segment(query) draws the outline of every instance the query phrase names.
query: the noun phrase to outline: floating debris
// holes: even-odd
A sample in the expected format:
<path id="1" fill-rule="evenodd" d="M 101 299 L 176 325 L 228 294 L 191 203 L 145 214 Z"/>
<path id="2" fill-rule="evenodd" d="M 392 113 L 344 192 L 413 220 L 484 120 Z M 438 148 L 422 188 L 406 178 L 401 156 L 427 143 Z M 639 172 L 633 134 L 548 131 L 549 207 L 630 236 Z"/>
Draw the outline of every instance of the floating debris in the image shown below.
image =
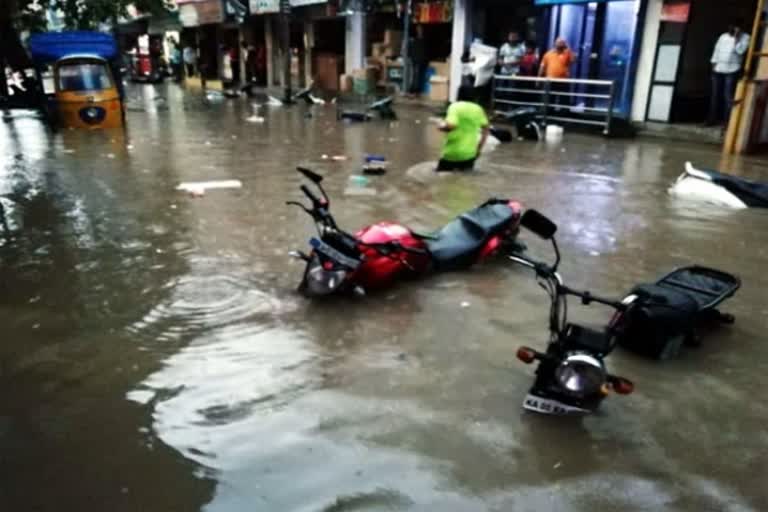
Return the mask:
<path id="1" fill-rule="evenodd" d="M 188 192 L 194 196 L 201 196 L 205 194 L 206 190 L 213 189 L 223 189 L 242 188 L 242 181 L 233 179 L 231 180 L 221 180 L 192 182 L 183 182 L 176 187 L 176 190 Z"/>

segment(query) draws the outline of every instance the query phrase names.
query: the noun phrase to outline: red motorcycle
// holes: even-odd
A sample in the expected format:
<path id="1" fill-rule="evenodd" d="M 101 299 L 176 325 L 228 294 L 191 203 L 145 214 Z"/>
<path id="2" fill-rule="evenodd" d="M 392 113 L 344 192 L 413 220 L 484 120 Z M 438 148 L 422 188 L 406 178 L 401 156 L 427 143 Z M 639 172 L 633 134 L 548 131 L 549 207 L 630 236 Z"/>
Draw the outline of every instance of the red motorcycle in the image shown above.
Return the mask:
<path id="1" fill-rule="evenodd" d="M 299 291 L 308 296 L 315 296 L 349 292 L 364 296 L 367 291 L 386 287 L 399 278 L 421 275 L 431 271 L 447 271 L 464 269 L 497 253 L 509 254 L 521 249 L 516 241 L 522 210 L 520 202 L 504 199 L 490 199 L 481 205 L 461 215 L 432 235 L 419 234 L 400 224 L 389 222 L 380 222 L 361 229 L 354 236 L 339 228 L 330 212 L 330 201 L 321 184 L 323 177 L 300 166 L 298 171 L 316 186 L 323 197 L 317 197 L 304 183 L 300 188 L 311 203 L 310 207 L 293 200 L 285 204 L 298 206 L 314 219 L 319 237 L 310 239 L 311 252 L 292 251 L 290 255 L 307 263 Z"/>

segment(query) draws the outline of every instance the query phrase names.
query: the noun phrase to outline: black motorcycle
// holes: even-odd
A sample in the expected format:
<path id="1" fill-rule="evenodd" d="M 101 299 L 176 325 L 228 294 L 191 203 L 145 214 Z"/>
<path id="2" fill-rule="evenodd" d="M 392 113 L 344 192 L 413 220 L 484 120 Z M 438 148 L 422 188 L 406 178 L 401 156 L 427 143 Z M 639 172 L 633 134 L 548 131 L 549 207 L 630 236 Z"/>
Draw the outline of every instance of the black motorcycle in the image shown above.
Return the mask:
<path id="1" fill-rule="evenodd" d="M 583 414 L 594 411 L 610 392 L 624 395 L 632 392 L 634 387 L 631 381 L 608 373 L 604 361 L 605 357 L 615 348 L 618 340 L 616 333 L 620 330 L 624 313 L 631 307 L 632 302 L 621 303 L 593 295 L 589 292 L 578 291 L 565 286 L 557 270 L 560 260 L 560 254 L 554 235 L 558 227 L 550 220 L 535 210 L 527 210 L 520 221 L 522 225 L 544 239 L 551 240 L 557 260 L 552 265 L 517 255 L 510 256 L 511 260 L 534 269 L 541 286 L 550 294 L 551 302 L 549 323 L 551 338 L 545 353 L 526 347 L 521 347 L 517 352 L 517 358 L 527 364 L 539 361 L 535 381 L 523 404 L 525 409 L 552 415 Z M 614 316 L 606 331 L 601 332 L 567 322 L 567 295 L 580 297 L 583 304 L 600 303 L 614 307 L 620 312 Z"/>
<path id="2" fill-rule="evenodd" d="M 526 409 L 549 414 L 589 413 L 611 392 L 628 395 L 635 388 L 629 380 L 608 374 L 604 362 L 605 357 L 618 345 L 657 359 L 665 359 L 676 355 L 682 346 L 698 344 L 700 328 L 716 324 L 733 324 L 734 316 L 720 312 L 717 307 L 740 288 L 740 280 L 731 274 L 702 266 L 692 266 L 680 268 L 664 276 L 654 283 L 637 285 L 620 301 L 603 298 L 586 291 L 578 291 L 565 286 L 557 270 L 561 257 L 554 235 L 558 226 L 535 210 L 527 210 L 521 219 L 521 225 L 553 244 L 557 261 L 552 265 L 535 261 L 520 255 L 509 256 L 512 260 L 535 270 L 538 279 L 551 298 L 550 322 L 551 340 L 544 354 L 527 347 L 520 347 L 517 358 L 528 364 L 539 361 L 535 382 L 523 404 Z M 595 302 L 610 306 L 617 310 L 605 330 L 599 331 L 567 322 L 567 295 L 579 297 L 585 306 Z"/>

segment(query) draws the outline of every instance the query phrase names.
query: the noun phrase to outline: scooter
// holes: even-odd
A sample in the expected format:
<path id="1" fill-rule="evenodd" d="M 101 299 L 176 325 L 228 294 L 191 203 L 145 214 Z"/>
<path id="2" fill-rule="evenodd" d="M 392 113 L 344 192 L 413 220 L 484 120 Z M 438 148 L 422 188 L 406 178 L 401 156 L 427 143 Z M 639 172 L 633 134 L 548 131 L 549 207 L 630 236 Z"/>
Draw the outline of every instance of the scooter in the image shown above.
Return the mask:
<path id="1" fill-rule="evenodd" d="M 710 170 L 703 170 L 695 168 L 691 162 L 687 162 L 684 173 L 680 175 L 669 191 L 671 195 L 705 202 L 737 209 L 756 207 L 768 208 L 768 184 L 756 182 Z"/>
<path id="2" fill-rule="evenodd" d="M 374 118 L 373 113 L 377 113 L 382 120 L 397 120 L 397 115 L 393 108 L 393 97 L 389 96 L 374 101 L 368 105 L 364 111 L 342 110 L 337 105 L 337 120 L 344 120 L 360 122 L 367 122 Z"/>
<path id="3" fill-rule="evenodd" d="M 400 224 L 392 222 L 381 222 L 365 227 L 353 235 L 340 228 L 330 212 L 330 200 L 322 186 L 323 177 L 308 169 L 299 167 L 298 172 L 315 185 L 322 197 L 318 196 L 303 183 L 300 188 L 310 202 L 309 207 L 295 200 L 286 203 L 300 208 L 313 218 L 319 237 L 310 239 L 311 252 L 292 251 L 289 255 L 307 263 L 298 291 L 307 296 L 322 296 L 334 294 L 351 293 L 362 296 L 369 290 L 381 289 L 404 277 L 423 275 L 432 271 L 448 271 L 465 269 L 496 254 L 508 254 L 521 249 L 516 241 L 522 210 L 521 203 L 506 199 L 491 199 L 454 219 L 436 233 L 431 235 L 419 234 Z"/>
<path id="4" fill-rule="evenodd" d="M 532 107 L 519 107 L 512 110 L 504 112 L 497 112 L 496 116 L 503 120 L 514 124 L 517 136 L 520 140 L 528 140 L 537 141 L 542 140 L 545 128 L 542 122 L 538 119 L 539 115 L 538 110 Z"/>
<path id="5" fill-rule="evenodd" d="M 577 291 L 566 286 L 557 270 L 560 260 L 560 254 L 554 235 L 558 227 L 550 220 L 535 210 L 526 210 L 520 224 L 544 239 L 552 242 L 556 258 L 552 265 L 519 255 L 508 256 L 511 260 L 534 270 L 541 285 L 548 293 L 551 299 L 549 326 L 551 337 L 545 352 L 540 352 L 525 346 L 518 348 L 517 358 L 528 365 L 538 360 L 535 380 L 523 403 L 525 409 L 544 414 L 559 415 L 586 414 L 596 410 L 604 398 L 611 392 L 623 395 L 633 393 L 634 384 L 627 379 L 609 374 L 603 361 L 617 345 L 616 334 L 621 327 L 624 312 L 631 306 L 631 302 L 620 303 L 593 295 L 586 291 Z M 567 322 L 567 295 L 580 297 L 583 304 L 587 305 L 595 302 L 611 306 L 619 310 L 604 333 Z"/>

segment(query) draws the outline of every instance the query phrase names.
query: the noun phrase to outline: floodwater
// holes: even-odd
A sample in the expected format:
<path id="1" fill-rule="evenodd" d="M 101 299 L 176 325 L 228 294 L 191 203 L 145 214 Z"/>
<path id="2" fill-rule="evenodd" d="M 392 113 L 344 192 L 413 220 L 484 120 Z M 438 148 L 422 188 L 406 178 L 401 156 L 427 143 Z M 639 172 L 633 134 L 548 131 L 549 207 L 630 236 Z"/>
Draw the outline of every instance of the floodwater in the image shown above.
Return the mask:
<path id="1" fill-rule="evenodd" d="M 264 123 L 251 123 L 251 99 L 206 104 L 174 86 L 132 88 L 127 132 L 47 132 L 33 116 L 17 112 L 0 123 L 0 193 L 14 236 L 0 245 L 0 511 L 334 511 L 427 510 L 431 511 L 768 510 L 767 405 L 762 393 L 768 386 L 767 211 L 730 211 L 671 198 L 665 191 L 686 160 L 768 180 L 761 161 L 744 159 L 723 162 L 716 148 L 642 140 L 612 140 L 566 132 L 563 143 L 551 146 L 519 142 L 496 148 L 476 175 L 437 177 L 418 172 L 420 162 L 434 158 L 440 139 L 425 110 L 401 108 L 399 123 L 338 124 L 333 106 L 305 107 L 261 109 Z M 361 299 L 311 303 L 293 293 L 303 267 L 285 257 L 288 250 L 305 248 L 312 228 L 309 217 L 283 201 L 300 198 L 297 163 L 324 173 L 338 222 L 351 230 L 376 220 L 397 219 L 419 229 L 435 228 L 490 195 L 515 197 L 558 221 L 564 278 L 572 286 L 617 296 L 680 265 L 699 263 L 739 274 L 744 286 L 722 309 L 737 315 L 737 323 L 709 335 L 702 346 L 661 364 L 618 350 L 607 360 L 611 371 L 635 380 L 635 394 L 606 400 L 598 414 L 581 419 L 539 417 L 520 409 L 534 370 L 514 359 L 519 344 L 545 347 L 548 299 L 528 270 L 499 261 L 461 273 L 434 276 Z M 343 193 L 366 151 L 390 157 L 390 173 L 370 180 L 376 197 Z M 211 190 L 199 199 L 173 190 L 182 180 L 241 179 L 243 189 Z M 571 320 L 604 324 L 610 311 L 571 303 Z M 532 253 L 547 258 L 547 246 L 527 236 Z M 323 155 L 347 155 L 345 162 L 322 159 Z"/>

